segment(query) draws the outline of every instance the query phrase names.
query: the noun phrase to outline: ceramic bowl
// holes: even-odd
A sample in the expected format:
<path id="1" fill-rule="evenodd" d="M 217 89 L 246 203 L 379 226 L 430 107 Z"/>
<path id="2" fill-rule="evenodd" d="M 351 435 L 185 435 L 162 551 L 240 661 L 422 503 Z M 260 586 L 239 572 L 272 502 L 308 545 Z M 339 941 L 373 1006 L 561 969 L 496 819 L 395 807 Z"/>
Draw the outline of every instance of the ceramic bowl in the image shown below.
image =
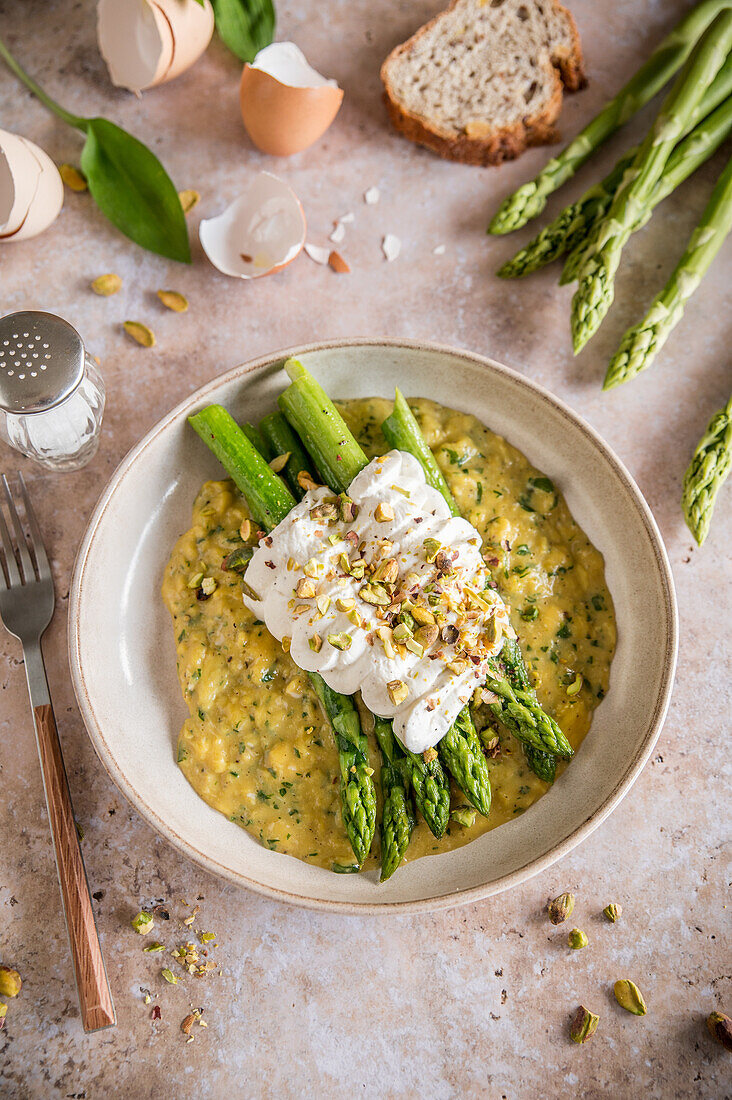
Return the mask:
<path id="1" fill-rule="evenodd" d="M 353 340 L 297 348 L 236 367 L 185 399 L 134 447 L 113 475 L 90 520 L 76 561 L 69 611 L 69 644 L 73 681 L 80 709 L 97 753 L 117 786 L 154 828 L 190 858 L 217 875 L 280 900 L 317 908 L 355 912 L 402 912 L 435 909 L 486 897 L 524 881 L 570 851 L 596 828 L 628 792 L 653 750 L 667 709 L 676 659 L 677 619 L 673 586 L 665 550 L 650 510 L 625 468 L 599 436 L 564 404 L 526 378 L 490 360 L 463 351 L 419 343 Z M 563 490 L 574 517 L 603 554 L 618 623 L 618 644 L 608 693 L 576 758 L 550 791 L 525 814 L 456 851 L 407 863 L 386 885 L 378 885 L 375 872 L 342 877 L 266 849 L 199 799 L 176 765 L 175 741 L 186 713 L 177 680 L 171 623 L 160 596 L 163 569 L 176 538 L 189 527 L 193 500 L 204 479 L 222 475 L 219 466 L 187 424 L 186 417 L 212 401 L 226 405 L 239 420 L 255 421 L 275 407 L 276 396 L 287 382 L 281 365 L 289 354 L 300 358 L 334 397 L 392 396 L 395 383 L 408 395 L 424 396 L 473 414 L 520 449 Z"/>

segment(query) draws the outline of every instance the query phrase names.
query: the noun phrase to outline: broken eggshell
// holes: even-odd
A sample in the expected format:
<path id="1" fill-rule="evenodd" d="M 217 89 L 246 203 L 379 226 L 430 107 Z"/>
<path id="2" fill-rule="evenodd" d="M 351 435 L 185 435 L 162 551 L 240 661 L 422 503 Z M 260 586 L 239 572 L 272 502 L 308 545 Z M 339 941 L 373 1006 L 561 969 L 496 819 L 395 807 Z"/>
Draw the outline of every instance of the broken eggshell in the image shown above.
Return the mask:
<path id="1" fill-rule="evenodd" d="M 270 44 L 258 53 L 251 64 L 246 64 L 241 77 L 240 100 L 243 121 L 250 138 L 261 151 L 275 156 L 288 156 L 308 148 L 322 136 L 334 120 L 343 100 L 343 90 L 339 88 L 336 81 L 327 79 L 311 67 L 298 47 L 289 41 Z"/>
<path id="2" fill-rule="evenodd" d="M 252 181 L 246 191 L 230 204 L 222 214 L 210 219 L 202 220 L 199 227 L 199 237 L 203 248 L 211 263 L 222 273 L 238 278 L 251 279 L 276 273 L 293 261 L 303 248 L 306 234 L 306 221 L 301 203 L 290 187 L 271 173 L 261 172 Z"/>
<path id="3" fill-rule="evenodd" d="M 56 219 L 63 205 L 63 184 L 57 167 L 42 149 L 24 137 L 0 129 L 0 241 L 18 241 L 31 238 L 42 232 Z"/>
<path id="4" fill-rule="evenodd" d="M 207 48 L 214 30 L 214 14 L 209 0 L 154 0 L 99 0 L 97 11 L 97 35 L 100 51 L 107 66 L 112 84 L 137 93 L 172 79 L 193 65 Z"/>

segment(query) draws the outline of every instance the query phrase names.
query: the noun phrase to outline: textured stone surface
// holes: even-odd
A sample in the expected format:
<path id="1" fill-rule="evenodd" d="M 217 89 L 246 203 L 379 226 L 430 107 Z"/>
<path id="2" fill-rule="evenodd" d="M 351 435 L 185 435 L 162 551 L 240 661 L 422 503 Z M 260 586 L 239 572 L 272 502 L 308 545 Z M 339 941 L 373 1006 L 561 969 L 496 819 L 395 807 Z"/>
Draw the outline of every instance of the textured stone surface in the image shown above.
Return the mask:
<path id="1" fill-rule="evenodd" d="M 508 285 L 491 273 L 531 232 L 492 241 L 483 229 L 498 200 L 545 162 L 547 151 L 534 150 L 514 164 L 487 171 L 443 163 L 390 132 L 380 100 L 378 67 L 386 52 L 440 6 L 435 0 L 279 1 L 280 31 L 347 90 L 342 112 L 320 145 L 288 162 L 274 162 L 252 150 L 240 126 L 237 102 L 238 63 L 216 41 L 193 71 L 139 101 L 110 87 L 95 45 L 92 0 L 0 0 L 2 36 L 45 87 L 75 112 L 107 114 L 152 144 L 180 187 L 198 187 L 204 198 L 189 222 L 221 209 L 253 168 L 272 168 L 292 183 L 306 207 L 312 242 L 324 244 L 334 219 L 352 209 L 357 217 L 340 249 L 353 271 L 342 278 L 302 257 L 280 276 L 247 285 L 216 274 L 195 245 L 190 269 L 145 254 L 116 233 L 83 195 L 69 195 L 57 225 L 36 241 L 1 248 L 1 312 L 36 307 L 59 312 L 77 326 L 102 364 L 109 395 L 101 449 L 91 466 L 76 474 L 48 476 L 1 449 L 2 469 L 24 466 L 55 563 L 58 609 L 44 649 L 119 1019 L 117 1029 L 86 1038 L 81 1034 L 18 646 L 0 632 L 0 962 L 17 966 L 25 981 L 0 1037 L 0 1092 L 9 1097 L 321 1096 L 723 1096 L 732 1094 L 729 1056 L 711 1042 L 702 1022 L 712 1008 L 731 1011 L 724 841 L 729 838 L 729 585 L 730 489 L 722 500 L 704 553 L 693 550 L 677 505 L 683 468 L 710 415 L 729 395 L 729 355 L 723 297 L 731 271 L 720 256 L 653 371 L 606 397 L 598 389 L 608 355 L 670 271 L 723 163 L 718 157 L 666 203 L 626 252 L 613 313 L 580 358 L 572 359 L 567 322 L 570 288 L 558 289 L 554 270 Z M 294 910 L 220 883 L 181 858 L 128 806 L 104 773 L 82 728 L 67 675 L 65 607 L 74 552 L 95 498 L 123 454 L 170 406 L 215 374 L 256 354 L 311 339 L 372 334 L 433 339 L 493 355 L 554 390 L 599 429 L 635 475 L 662 528 L 678 588 L 681 628 L 679 673 L 670 713 L 653 759 L 623 805 L 582 847 L 554 868 L 508 895 L 433 917 L 352 919 Z M 676 0 L 622 0 L 612 5 L 572 0 L 586 52 L 591 87 L 566 102 L 561 127 L 571 135 L 631 73 L 686 6 Z M 160 956 L 145 955 L 128 922 L 141 903 L 164 896 L 170 903 L 169 945 L 185 939 L 180 918 L 201 894 L 201 926 L 218 932 L 220 975 L 171 987 L 159 979 Z M 78 162 L 80 140 L 0 69 L 0 119 L 39 143 L 58 161 Z M 587 930 L 590 947 L 574 953 L 541 912 L 548 898 L 567 888 L 578 894 L 573 923 Z M 628 1016 L 613 1003 L 612 984 L 618 976 L 635 979 L 650 1006 L 645 1019 Z M 601 1016 L 598 1032 L 585 1047 L 566 1038 L 570 1015 L 581 1001 Z M 125 318 L 144 320 L 157 332 L 157 349 L 140 350 L 119 329 Z M 205 1007 L 209 1027 L 187 1045 L 178 1027 L 191 1002 Z M 124 276 L 123 293 L 104 301 L 88 292 L 89 280 L 108 270 Z M 602 154 L 549 210 L 593 180 L 626 143 L 621 138 Z M 154 295 L 161 286 L 183 291 L 192 304 L 186 316 L 164 312 Z M 400 259 L 387 265 L 379 243 L 388 231 L 404 241 Z M 612 927 L 599 914 L 609 899 L 623 903 L 623 918 Z M 152 1023 L 139 986 L 150 987 L 163 1017 Z M 381 188 L 381 203 L 366 207 L 361 194 L 371 184 Z"/>

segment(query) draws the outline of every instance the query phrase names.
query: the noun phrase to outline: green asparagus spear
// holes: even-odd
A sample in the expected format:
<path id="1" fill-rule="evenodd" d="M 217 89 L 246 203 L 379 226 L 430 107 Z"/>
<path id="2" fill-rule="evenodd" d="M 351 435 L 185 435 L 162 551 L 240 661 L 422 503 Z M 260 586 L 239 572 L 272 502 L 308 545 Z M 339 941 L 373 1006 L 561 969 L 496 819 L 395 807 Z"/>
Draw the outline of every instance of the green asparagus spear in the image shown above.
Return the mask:
<path id="1" fill-rule="evenodd" d="M 412 454 L 421 464 L 427 483 L 439 491 L 448 505 L 453 516 L 460 516 L 461 514 L 430 448 L 425 440 L 418 423 L 401 392 L 397 387 L 395 391 L 394 411 L 382 424 L 382 433 L 391 447 Z"/>
<path id="2" fill-rule="evenodd" d="M 658 93 L 679 68 L 685 63 L 696 43 L 718 13 L 729 7 L 732 0 L 705 0 L 688 13 L 668 36 L 663 40 L 636 74 L 558 156 L 551 159 L 535 179 L 525 184 L 504 200 L 489 226 L 490 234 L 505 234 L 516 230 L 541 213 L 549 196 L 567 181 L 610 136 Z"/>
<path id="3" fill-rule="evenodd" d="M 449 784 L 437 756 L 427 762 L 422 754 L 413 753 L 405 747 L 393 733 L 393 726 L 390 720 L 374 716 L 375 732 L 383 752 L 387 751 L 389 761 L 399 767 L 405 782 L 412 790 L 417 808 L 425 819 L 434 836 L 440 838 L 444 833 L 449 819 L 450 801 Z"/>
<path id="4" fill-rule="evenodd" d="M 295 429 L 325 482 L 335 492 L 346 492 L 352 480 L 368 463 L 366 456 L 328 396 L 319 384 L 298 361 L 291 359 L 284 364 L 292 384 L 278 397 L 278 404 L 291 425 Z"/>
<path id="5" fill-rule="evenodd" d="M 333 691 L 318 674 L 310 673 L 309 678 L 334 731 L 339 754 L 341 778 L 341 794 L 344 824 L 353 850 L 359 865 L 363 863 L 369 853 L 375 829 L 376 817 L 376 803 L 374 786 L 368 761 L 368 748 L 367 739 L 362 730 L 357 710 L 351 698 Z"/>
<path id="6" fill-rule="evenodd" d="M 225 409 L 215 405 L 206 408 L 189 418 L 190 423 L 216 456 L 245 496 L 252 514 L 266 529 L 270 529 L 285 518 L 296 502 L 281 480 L 272 470 Z M 362 863 L 369 851 L 375 827 L 376 802 L 374 786 L 366 760 L 366 740 L 361 733 L 358 714 L 351 699 L 332 691 L 318 675 L 312 674 L 310 678 L 333 728 L 340 759 L 342 809 L 344 824 L 358 862 Z"/>
<path id="7" fill-rule="evenodd" d="M 649 367 L 670 334 L 681 319 L 687 302 L 694 292 L 732 229 L 732 158 L 717 182 L 705 211 L 686 248 L 664 289 L 657 295 L 644 319 L 625 333 L 618 351 L 610 362 L 602 389 L 608 390 L 632 378 Z"/>
<path id="8" fill-rule="evenodd" d="M 415 822 L 404 771 L 400 765 L 403 758 L 395 739 L 390 720 L 374 716 L 374 731 L 380 747 L 382 756 L 381 776 L 383 801 L 383 812 L 381 832 L 381 882 L 385 881 L 393 874 L 406 852 Z"/>
<path id="9" fill-rule="evenodd" d="M 505 639 L 500 656 L 502 665 L 505 670 L 507 678 L 511 685 L 535 697 L 536 695 L 523 659 L 517 639 Z M 524 742 L 523 747 L 525 756 L 531 770 L 543 780 L 548 783 L 553 783 L 556 775 L 556 756 L 550 753 L 538 749 Z"/>
<path id="10" fill-rule="evenodd" d="M 189 418 L 190 424 L 209 447 L 233 479 L 246 499 L 254 519 L 269 530 L 282 520 L 295 505 L 295 500 L 281 480 L 274 474 L 265 460 L 226 410 L 221 405 L 210 405 Z"/>
<path id="11" fill-rule="evenodd" d="M 638 151 L 637 145 L 627 152 L 604 179 L 590 188 L 575 202 L 564 208 L 556 218 L 541 230 L 539 234 L 499 269 L 498 275 L 503 278 L 523 277 L 553 261 L 565 253 L 569 253 L 559 284 L 574 281 L 582 257 L 583 247 L 594 224 L 605 214 L 622 179 Z M 673 151 L 653 198 L 654 207 L 711 155 L 728 136 L 732 118 L 732 55 L 727 60 L 700 102 L 692 119 L 693 129 Z"/>
<path id="12" fill-rule="evenodd" d="M 699 122 L 694 128 L 674 149 L 641 219 L 633 226 L 632 233 L 647 223 L 657 205 L 667 197 L 704 162 L 716 152 L 732 131 L 732 54 L 723 67 L 729 87 L 729 94 L 719 105 Z M 590 239 L 589 231 L 572 249 L 565 263 L 560 281 L 561 285 L 574 281 L 577 277 L 585 256 L 585 251 Z M 605 208 L 597 214 L 595 221 L 603 216 L 610 204 L 612 196 L 608 196 Z M 712 87 L 717 84 L 718 76 Z"/>
<path id="13" fill-rule="evenodd" d="M 246 422 L 240 426 L 242 430 L 257 451 L 268 461 L 273 457 L 258 428 L 250 422 Z"/>
<path id="14" fill-rule="evenodd" d="M 732 11 L 726 10 L 716 18 L 697 45 L 662 105 L 655 123 L 639 149 L 605 216 L 593 229 L 579 272 L 579 285 L 572 302 L 572 334 L 575 353 L 579 352 L 596 331 L 613 300 L 614 278 L 624 246 L 635 225 L 642 220 L 674 146 L 686 128 L 696 105 L 724 63 L 732 45 Z"/>
<path id="15" fill-rule="evenodd" d="M 700 547 L 708 536 L 716 497 L 729 473 L 732 466 L 732 396 L 727 405 L 713 417 L 697 447 L 684 477 L 682 499 L 682 507 L 687 524 Z"/>
<path id="16" fill-rule="evenodd" d="M 564 756 L 572 756 L 573 750 L 556 722 L 542 710 L 539 704 L 529 691 L 516 691 L 506 678 L 497 662 L 487 685 L 502 682 L 501 698 L 491 705 L 492 712 L 521 740 L 531 745 L 537 750 Z M 407 404 L 403 399 L 395 401 L 394 411 L 381 427 L 388 441 L 395 447 L 397 439 L 400 449 L 412 454 L 420 461 L 431 484 L 440 489 L 453 515 L 460 514 L 455 502 L 431 452 L 427 446 L 418 424 Z M 445 488 L 440 488 L 438 480 L 429 474 L 433 466 L 439 475 Z M 514 665 L 518 665 L 518 659 L 514 657 Z"/>
<path id="17" fill-rule="evenodd" d="M 437 747 L 440 757 L 460 788 L 473 806 L 484 816 L 489 816 L 491 802 L 490 771 L 468 707 L 466 705 Z"/>
<path id="18" fill-rule="evenodd" d="M 284 477 L 294 496 L 299 500 L 304 495 L 305 489 L 298 480 L 298 475 L 303 472 L 311 476 L 309 468 L 311 464 L 299 440 L 282 413 L 277 412 L 265 416 L 259 425 L 261 434 L 272 457 L 285 454 L 290 456 L 282 472 Z"/>

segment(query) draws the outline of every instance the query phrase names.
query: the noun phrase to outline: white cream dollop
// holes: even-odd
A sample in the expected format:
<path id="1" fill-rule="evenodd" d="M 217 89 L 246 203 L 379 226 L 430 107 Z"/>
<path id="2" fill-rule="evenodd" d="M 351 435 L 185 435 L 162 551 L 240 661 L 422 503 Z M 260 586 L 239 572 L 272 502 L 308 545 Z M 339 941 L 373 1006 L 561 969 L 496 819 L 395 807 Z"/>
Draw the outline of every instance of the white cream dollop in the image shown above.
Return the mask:
<path id="1" fill-rule="evenodd" d="M 426 483 L 421 466 L 413 456 L 396 450 L 371 461 L 352 481 L 348 495 L 358 509 L 352 522 L 312 517 L 312 508 L 335 498 L 325 486 L 308 492 L 283 521 L 262 539 L 247 568 L 244 602 L 280 641 L 289 637 L 291 658 L 303 670 L 318 672 L 332 689 L 347 695 L 360 690 L 365 704 L 374 714 L 393 719 L 396 736 L 411 750 L 419 753 L 437 744 L 485 677 L 487 659 L 500 651 L 504 635 L 511 633 L 507 610 L 495 591 L 481 553 L 481 536 L 467 520 L 453 517 L 442 495 Z M 450 637 L 460 632 L 458 648 L 441 634 L 422 655 L 383 640 L 389 612 L 363 600 L 360 593 L 370 576 L 355 577 L 344 569 L 344 553 L 351 562 L 379 563 L 393 558 L 399 567 L 396 595 L 407 591 L 410 602 L 430 608 L 428 596 L 442 595 L 440 627 L 456 626 Z M 451 559 L 451 573 L 442 575 L 424 544 L 427 539 L 436 540 Z M 316 594 L 305 598 L 296 594 L 297 583 L 308 574 Z M 401 682 L 409 690 L 402 702 L 393 700 L 394 683 Z M 361 625 L 354 624 L 353 610 L 340 610 L 337 601 L 353 602 Z M 330 643 L 329 636 L 349 636 L 347 649 Z M 472 659 L 464 657 L 465 643 L 475 641 Z M 322 643 L 317 651 L 310 641 L 316 636 Z M 384 510 L 394 518 L 379 521 Z"/>

